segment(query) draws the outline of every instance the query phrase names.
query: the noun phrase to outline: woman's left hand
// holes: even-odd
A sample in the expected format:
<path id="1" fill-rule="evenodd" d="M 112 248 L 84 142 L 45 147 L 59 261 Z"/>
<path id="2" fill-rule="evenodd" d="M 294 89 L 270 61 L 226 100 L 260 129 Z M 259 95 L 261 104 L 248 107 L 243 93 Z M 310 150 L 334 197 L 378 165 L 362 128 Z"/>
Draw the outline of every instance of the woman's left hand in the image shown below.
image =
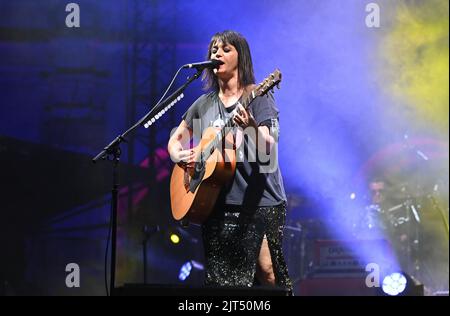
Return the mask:
<path id="1" fill-rule="evenodd" d="M 237 104 L 237 112 L 234 117 L 233 120 L 237 125 L 244 129 L 251 126 L 256 128 L 257 126 L 256 122 L 254 118 L 251 113 L 244 108 L 241 104 Z"/>

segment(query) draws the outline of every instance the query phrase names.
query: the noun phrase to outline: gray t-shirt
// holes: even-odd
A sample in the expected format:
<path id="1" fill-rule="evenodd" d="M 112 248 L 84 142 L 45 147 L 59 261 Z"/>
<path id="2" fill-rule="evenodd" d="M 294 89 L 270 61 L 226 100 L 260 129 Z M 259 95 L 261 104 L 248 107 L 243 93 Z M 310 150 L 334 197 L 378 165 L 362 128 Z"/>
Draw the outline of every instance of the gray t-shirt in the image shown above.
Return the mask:
<path id="1" fill-rule="evenodd" d="M 247 206 L 252 207 L 273 206 L 281 204 L 286 198 L 283 182 L 280 170 L 278 166 L 278 142 L 273 148 L 271 153 L 269 163 L 267 157 L 259 159 L 250 153 L 250 148 L 255 148 L 250 137 L 244 137 L 244 146 L 240 146 L 237 150 L 237 162 L 235 175 L 232 181 L 223 188 L 218 203 L 229 205 Z M 198 132 L 202 133 L 207 128 L 212 126 L 217 127 L 221 127 L 226 120 L 232 116 L 232 112 L 236 104 L 226 109 L 216 92 L 211 92 L 201 96 L 196 100 L 182 117 L 188 125 L 194 132 L 194 137 L 200 140 L 201 136 Z M 273 136 L 278 139 L 278 111 L 272 94 L 264 96 L 259 96 L 250 104 L 249 109 L 255 119 L 258 126 L 265 125 L 269 127 Z"/>

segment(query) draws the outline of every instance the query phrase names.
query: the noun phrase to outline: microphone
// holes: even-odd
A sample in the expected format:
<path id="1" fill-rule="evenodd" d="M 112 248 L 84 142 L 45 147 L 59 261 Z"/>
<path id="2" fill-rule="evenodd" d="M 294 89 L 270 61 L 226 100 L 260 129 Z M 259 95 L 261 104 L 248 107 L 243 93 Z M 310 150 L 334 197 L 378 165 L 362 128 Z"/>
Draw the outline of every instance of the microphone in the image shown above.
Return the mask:
<path id="1" fill-rule="evenodd" d="M 198 70 L 202 70 L 206 68 L 216 68 L 221 65 L 225 63 L 219 60 L 213 59 L 211 60 L 206 61 L 202 62 L 194 63 L 184 65 L 182 68 L 194 68 Z"/>

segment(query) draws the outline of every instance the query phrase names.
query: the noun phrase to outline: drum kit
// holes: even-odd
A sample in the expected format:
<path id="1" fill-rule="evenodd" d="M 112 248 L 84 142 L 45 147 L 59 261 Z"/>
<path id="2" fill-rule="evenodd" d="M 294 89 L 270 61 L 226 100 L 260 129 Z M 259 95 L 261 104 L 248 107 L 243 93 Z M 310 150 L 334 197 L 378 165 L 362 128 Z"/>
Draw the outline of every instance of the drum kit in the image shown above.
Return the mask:
<path id="1" fill-rule="evenodd" d="M 415 183 L 403 183 L 399 186 L 392 186 L 384 192 L 384 199 L 379 203 L 369 203 L 361 213 L 360 217 L 353 229 L 354 238 L 362 240 L 382 238 L 389 242 L 399 261 L 400 267 L 412 275 L 422 275 L 425 263 L 430 260 L 431 251 L 429 249 L 437 248 L 436 242 L 447 239 L 448 243 L 448 187 L 444 186 L 447 182 L 437 181 L 430 185 L 419 185 Z"/>
<path id="2" fill-rule="evenodd" d="M 399 260 L 402 267 L 413 275 L 421 268 L 425 247 L 430 247 L 430 239 L 426 235 L 427 227 L 439 228 L 442 237 L 442 232 L 446 232 L 448 239 L 448 182 L 444 179 L 435 181 L 426 185 L 413 182 L 403 182 L 396 185 L 385 185 L 382 191 L 382 196 L 378 195 L 374 200 L 373 195 L 367 199 L 367 204 L 355 219 L 351 225 L 352 230 L 348 240 L 359 240 L 363 242 L 383 239 L 389 242 Z M 294 278 L 304 276 L 310 269 L 311 260 L 308 260 L 307 242 L 311 239 L 336 239 L 333 235 L 327 235 L 330 231 L 324 220 L 288 221 L 285 228 L 286 248 L 286 256 L 289 266 L 300 267 L 291 271 Z M 305 207 L 299 197 L 289 195 L 289 209 Z"/>
<path id="3" fill-rule="evenodd" d="M 448 233 L 448 224 L 447 220 L 448 214 L 446 215 L 444 209 L 438 203 L 446 198 L 441 197 L 437 191 L 439 184 L 435 184 L 432 190 L 426 191 L 421 186 L 409 186 L 403 183 L 399 189 L 395 188 L 383 193 L 385 197 L 378 203 L 369 203 L 365 208 L 357 221 L 353 226 L 356 237 L 360 234 L 368 233 L 377 231 L 394 233 L 401 231 L 406 226 L 418 226 L 422 225 L 424 215 L 431 213 L 439 214 Z M 409 189 L 411 187 L 415 188 L 413 192 Z"/>
<path id="4" fill-rule="evenodd" d="M 351 216 L 334 218 L 332 214 L 320 214 L 316 217 L 308 217 L 310 209 L 320 208 L 321 203 L 309 205 L 310 200 L 316 201 L 315 197 L 303 199 L 295 195 L 288 196 L 288 210 L 293 214 L 308 214 L 301 220 L 287 221 L 285 234 L 286 258 L 293 278 L 305 278 L 313 269 L 314 250 L 310 242 L 316 240 L 332 240 L 337 238 L 329 228 L 346 227 L 347 239 L 370 243 L 377 239 L 387 241 L 394 252 L 400 266 L 407 273 L 436 287 L 440 280 L 448 279 L 449 197 L 448 144 L 440 145 L 435 142 L 419 140 L 415 142 L 410 141 L 407 146 L 395 144 L 384 151 L 365 169 L 355 186 L 367 188 L 367 182 L 363 181 L 369 177 L 379 182 L 383 182 L 383 186 L 371 186 L 363 201 L 356 193 L 351 199 L 358 203 L 352 203 Z M 349 201 L 342 198 L 342 206 Z M 376 195 L 374 189 L 379 191 Z"/>
<path id="5" fill-rule="evenodd" d="M 380 235 L 387 232 L 393 233 L 406 225 L 412 224 L 413 218 L 417 224 L 420 223 L 420 213 L 421 205 L 413 202 L 413 200 L 405 200 L 405 201 L 389 208 L 385 210 L 380 204 L 371 204 L 367 205 L 361 214 L 359 219 L 353 226 L 353 236 L 358 239 L 375 238 L 379 238 Z"/>
<path id="6" fill-rule="evenodd" d="M 366 177 L 370 175 L 373 181 L 368 184 L 371 191 L 377 190 L 381 191 L 382 196 L 372 195 L 367 201 L 367 207 L 361 212 L 362 220 L 354 226 L 356 230 L 378 230 L 402 235 L 405 226 L 422 226 L 428 215 L 439 213 L 444 225 L 448 227 L 448 185 L 449 181 L 448 174 L 448 141 L 426 137 L 411 137 L 406 132 L 402 138 L 383 148 L 371 157 L 364 173 Z M 434 204 L 433 199 L 440 202 Z"/>

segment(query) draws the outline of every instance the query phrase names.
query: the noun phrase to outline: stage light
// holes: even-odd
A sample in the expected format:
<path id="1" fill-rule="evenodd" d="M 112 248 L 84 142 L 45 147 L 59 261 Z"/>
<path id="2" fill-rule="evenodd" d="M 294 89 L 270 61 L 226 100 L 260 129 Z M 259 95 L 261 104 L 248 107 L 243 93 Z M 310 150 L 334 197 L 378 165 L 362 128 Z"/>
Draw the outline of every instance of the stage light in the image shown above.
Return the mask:
<path id="1" fill-rule="evenodd" d="M 380 291 L 380 295 L 401 296 L 424 296 L 424 285 L 413 276 L 407 273 L 403 272 L 394 272 L 384 277 Z"/>
<path id="2" fill-rule="evenodd" d="M 353 200 L 356 198 L 356 194 L 355 193 L 351 193 L 350 195 L 350 199 Z"/>
<path id="3" fill-rule="evenodd" d="M 180 281 L 185 281 L 189 276 L 191 272 L 192 268 L 192 264 L 189 260 L 188 262 L 184 263 L 180 269 L 179 273 L 178 278 Z"/>
<path id="4" fill-rule="evenodd" d="M 180 242 L 180 238 L 177 234 L 173 233 L 171 234 L 170 235 L 170 239 L 173 244 L 178 244 Z"/>
<path id="5" fill-rule="evenodd" d="M 204 268 L 203 264 L 193 260 L 191 260 L 186 262 L 181 266 L 178 277 L 179 280 L 184 282 L 191 274 L 192 271 L 195 270 L 201 271 L 205 269 Z"/>
<path id="6" fill-rule="evenodd" d="M 401 273 L 397 272 L 388 275 L 383 279 L 382 286 L 383 293 L 393 296 L 399 295 L 399 294 L 403 293 L 409 284 L 408 283 L 406 276 Z"/>
<path id="7" fill-rule="evenodd" d="M 198 239 L 192 235 L 189 231 L 186 230 L 181 227 L 175 226 L 176 227 L 171 227 L 167 229 L 165 238 L 173 245 L 177 245 L 183 243 L 198 243 Z"/>

